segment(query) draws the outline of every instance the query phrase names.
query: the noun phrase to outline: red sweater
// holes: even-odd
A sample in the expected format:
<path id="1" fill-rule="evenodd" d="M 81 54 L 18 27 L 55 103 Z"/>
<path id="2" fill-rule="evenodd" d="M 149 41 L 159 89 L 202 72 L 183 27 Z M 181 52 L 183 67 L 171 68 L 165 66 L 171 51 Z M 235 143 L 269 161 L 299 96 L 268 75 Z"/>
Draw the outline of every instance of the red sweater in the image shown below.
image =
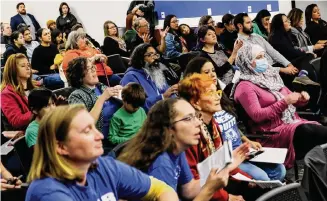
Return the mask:
<path id="1" fill-rule="evenodd" d="M 208 156 L 208 152 L 201 149 L 201 143 L 202 145 L 201 141 L 198 145 L 195 145 L 191 147 L 185 151 L 188 163 L 191 169 L 193 175 L 195 180 L 200 179 L 200 177 L 197 168 L 197 164 L 201 162 L 207 158 Z M 215 192 L 215 193 L 211 199 L 211 201 L 228 201 L 228 192 L 222 188 Z M 249 178 L 251 178 L 252 177 L 242 171 L 238 168 L 237 168 L 234 170 L 229 174 L 233 175 L 237 173 L 241 173 L 241 174 L 246 176 Z M 202 135 L 201 140 L 205 139 L 204 138 Z M 219 126 L 216 127 L 219 129 Z"/>
<path id="2" fill-rule="evenodd" d="M 32 116 L 32 112 L 29 110 L 28 103 L 26 96 L 23 97 L 18 94 L 15 92 L 13 87 L 9 85 L 5 87 L 1 93 L 1 110 L 4 115 L 7 119 L 9 124 L 16 130 L 25 130 L 28 125 L 30 122 Z"/>

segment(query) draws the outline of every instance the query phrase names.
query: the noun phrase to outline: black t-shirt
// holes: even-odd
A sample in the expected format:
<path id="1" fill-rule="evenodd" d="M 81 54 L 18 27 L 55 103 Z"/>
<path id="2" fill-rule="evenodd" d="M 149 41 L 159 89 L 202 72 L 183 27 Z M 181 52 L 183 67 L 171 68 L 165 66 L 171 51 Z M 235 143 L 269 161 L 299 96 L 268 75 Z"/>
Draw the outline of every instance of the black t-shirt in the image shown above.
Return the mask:
<path id="1" fill-rule="evenodd" d="M 232 32 L 229 32 L 229 31 L 225 29 L 223 33 L 220 36 L 221 43 L 223 44 L 226 50 L 231 51 L 233 50 L 234 46 L 234 44 L 238 36 L 236 31 Z"/>
<path id="2" fill-rule="evenodd" d="M 57 53 L 58 54 L 59 53 L 56 45 L 51 44 L 51 45 L 47 47 L 40 45 L 34 49 L 33 55 L 32 56 L 32 60 L 31 64 L 33 69 L 38 70 L 40 75 L 45 74 L 50 74 L 54 72 L 49 68 L 54 64 L 54 59 Z"/>

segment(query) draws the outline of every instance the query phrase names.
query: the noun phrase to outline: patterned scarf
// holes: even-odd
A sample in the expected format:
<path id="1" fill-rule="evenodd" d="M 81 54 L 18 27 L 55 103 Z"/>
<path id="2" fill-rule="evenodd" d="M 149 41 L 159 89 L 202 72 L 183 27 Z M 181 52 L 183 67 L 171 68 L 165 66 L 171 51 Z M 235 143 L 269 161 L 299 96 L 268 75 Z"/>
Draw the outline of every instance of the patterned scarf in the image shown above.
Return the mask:
<path id="1" fill-rule="evenodd" d="M 261 52 L 266 52 L 259 45 L 255 45 L 251 44 L 252 45 L 246 45 L 239 49 L 236 59 L 236 65 L 240 67 L 241 74 L 239 79 L 234 85 L 232 89 L 231 96 L 233 96 L 237 85 L 240 81 L 244 80 L 249 81 L 258 86 L 264 89 L 266 89 L 273 94 L 278 101 L 285 97 L 279 92 L 285 86 L 279 74 L 280 68 L 269 66 L 265 72 L 261 73 L 256 72 L 251 65 L 254 60 Z M 291 124 L 296 122 L 295 117 L 296 108 L 292 105 L 289 105 L 287 109 L 282 113 L 282 121 L 287 124 Z"/>
<path id="2" fill-rule="evenodd" d="M 203 131 L 201 135 L 200 146 L 201 150 L 205 157 L 207 157 L 214 153 L 214 152 L 222 146 L 222 142 L 220 133 L 219 128 L 216 121 L 215 121 L 213 117 L 211 121 L 212 127 L 212 133 L 209 132 L 206 124 L 201 120 L 202 124 L 201 125 L 203 129 Z"/>

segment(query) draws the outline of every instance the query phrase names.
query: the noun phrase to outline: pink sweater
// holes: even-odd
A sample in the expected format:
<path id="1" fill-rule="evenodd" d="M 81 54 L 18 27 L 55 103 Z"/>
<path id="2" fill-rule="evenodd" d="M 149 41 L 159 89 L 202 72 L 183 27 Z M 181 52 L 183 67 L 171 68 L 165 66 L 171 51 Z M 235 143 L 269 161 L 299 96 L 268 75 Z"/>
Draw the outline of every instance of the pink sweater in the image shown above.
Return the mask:
<path id="1" fill-rule="evenodd" d="M 288 106 L 284 99 L 278 101 L 273 94 L 266 90 L 248 81 L 241 81 L 238 85 L 234 94 L 234 98 L 237 103 L 241 104 L 250 118 L 249 123 L 253 132 L 258 131 L 275 131 L 280 133 L 273 135 L 267 139 L 261 140 L 261 144 L 266 147 L 288 148 L 288 153 L 286 157 L 285 164 L 286 168 L 290 168 L 294 165 L 295 155 L 293 144 L 293 138 L 295 130 L 297 126 L 306 123 L 310 123 L 319 124 L 316 122 L 311 122 L 301 118 L 296 114 L 296 118 L 298 122 L 291 124 L 286 124 L 281 120 L 282 116 L 282 113 Z M 280 91 L 284 96 L 292 92 L 288 88 L 284 87 Z M 299 102 L 295 106 L 305 105 L 307 103 Z"/>

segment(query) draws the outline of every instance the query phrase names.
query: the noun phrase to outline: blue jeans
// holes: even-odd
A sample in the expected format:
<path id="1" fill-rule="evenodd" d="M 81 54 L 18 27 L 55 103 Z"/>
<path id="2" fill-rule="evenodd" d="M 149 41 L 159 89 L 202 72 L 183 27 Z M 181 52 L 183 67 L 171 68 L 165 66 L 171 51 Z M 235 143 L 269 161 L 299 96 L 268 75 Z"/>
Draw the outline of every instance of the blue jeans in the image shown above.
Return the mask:
<path id="1" fill-rule="evenodd" d="M 44 77 L 43 82 L 44 86 L 50 89 L 55 89 L 62 88 L 64 87 L 64 83 L 61 79 L 59 74 L 57 73 L 53 74 L 50 74 L 46 77 Z"/>
<path id="2" fill-rule="evenodd" d="M 286 170 L 284 165 L 282 164 L 277 164 L 259 163 L 255 163 L 249 162 L 248 161 L 240 164 L 239 168 L 248 174 L 254 178 L 252 179 L 265 181 L 274 180 L 278 180 L 282 181 L 284 178 L 286 174 Z"/>

